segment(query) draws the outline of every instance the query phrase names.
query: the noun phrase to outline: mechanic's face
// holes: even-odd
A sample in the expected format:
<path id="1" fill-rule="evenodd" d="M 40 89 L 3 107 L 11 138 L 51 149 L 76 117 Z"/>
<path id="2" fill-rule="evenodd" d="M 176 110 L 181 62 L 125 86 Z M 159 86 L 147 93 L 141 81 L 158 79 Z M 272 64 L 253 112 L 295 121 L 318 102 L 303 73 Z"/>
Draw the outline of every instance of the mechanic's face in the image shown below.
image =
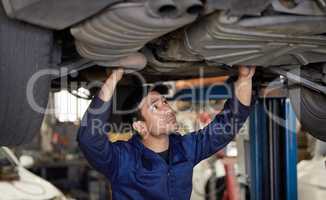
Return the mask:
<path id="1" fill-rule="evenodd" d="M 176 114 L 174 110 L 170 106 L 165 98 L 157 92 L 153 91 L 143 98 L 142 102 L 140 104 L 140 110 L 142 115 L 145 120 L 142 125 L 144 126 L 142 131 L 149 134 L 153 136 L 158 136 L 167 135 L 174 132 L 178 129 L 178 125 L 176 119 Z"/>

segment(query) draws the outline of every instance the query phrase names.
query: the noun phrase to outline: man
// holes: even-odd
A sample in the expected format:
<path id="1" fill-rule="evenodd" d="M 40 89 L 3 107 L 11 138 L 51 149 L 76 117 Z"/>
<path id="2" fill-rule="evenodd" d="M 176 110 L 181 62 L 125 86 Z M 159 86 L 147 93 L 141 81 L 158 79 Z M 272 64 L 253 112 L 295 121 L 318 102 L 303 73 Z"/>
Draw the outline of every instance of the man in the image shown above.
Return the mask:
<path id="1" fill-rule="evenodd" d="M 255 67 L 240 67 L 237 80 L 234 84 L 233 98 L 226 101 L 223 111 L 217 115 L 209 125 L 202 129 L 182 136 L 176 133 L 178 128 L 175 113 L 161 94 L 154 90 L 150 91 L 141 101 L 138 107 L 138 120 L 133 122 L 132 126 L 138 132 L 129 141 L 111 143 L 107 138 L 107 122 L 112 111 L 111 99 L 117 84 L 124 74 L 122 69 L 114 70 L 112 74 L 103 85 L 99 94 L 92 101 L 83 119 L 78 134 L 79 145 L 89 163 L 97 170 L 106 176 L 111 181 L 113 200 L 189 200 L 192 189 L 192 177 L 193 167 L 202 160 L 209 157 L 228 144 L 234 137 L 249 115 L 252 93 L 252 78 L 255 72 Z"/>

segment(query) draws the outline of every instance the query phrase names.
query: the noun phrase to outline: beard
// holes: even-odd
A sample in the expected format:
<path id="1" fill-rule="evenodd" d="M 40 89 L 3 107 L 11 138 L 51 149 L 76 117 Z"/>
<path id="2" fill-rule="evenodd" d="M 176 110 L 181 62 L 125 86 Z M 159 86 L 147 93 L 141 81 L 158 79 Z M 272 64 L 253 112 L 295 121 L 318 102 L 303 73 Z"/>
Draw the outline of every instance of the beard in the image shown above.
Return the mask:
<path id="1" fill-rule="evenodd" d="M 154 128 L 153 126 L 151 131 L 150 131 L 152 136 L 158 137 L 163 136 L 169 135 L 176 132 L 179 128 L 179 126 L 176 120 L 171 120 L 167 121 L 163 121 L 159 124 L 157 124 Z"/>
<path id="2" fill-rule="evenodd" d="M 175 113 L 163 113 L 165 114 L 161 114 L 158 118 L 154 119 L 152 119 L 150 124 L 148 124 L 149 126 L 149 132 L 150 132 L 152 136 L 158 137 L 166 135 L 170 135 L 172 133 L 176 132 L 179 128 L 179 126 L 177 122 Z"/>

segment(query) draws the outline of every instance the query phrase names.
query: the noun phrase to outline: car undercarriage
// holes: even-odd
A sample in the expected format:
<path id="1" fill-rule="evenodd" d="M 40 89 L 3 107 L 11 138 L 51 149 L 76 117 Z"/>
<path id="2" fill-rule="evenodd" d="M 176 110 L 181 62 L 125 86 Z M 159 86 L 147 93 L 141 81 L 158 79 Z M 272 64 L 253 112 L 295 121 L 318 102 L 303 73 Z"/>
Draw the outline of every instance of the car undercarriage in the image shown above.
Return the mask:
<path id="1" fill-rule="evenodd" d="M 85 81 L 104 80 L 107 70 L 123 66 L 131 74 L 136 71 L 144 76 L 147 82 L 163 81 L 196 78 L 203 69 L 205 77 L 228 75 L 233 75 L 239 65 L 257 66 L 257 84 L 267 83 L 282 77 L 287 79 L 285 86 L 289 91 L 289 97 L 300 121 L 313 136 L 326 141 L 326 64 L 326 5 L 324 0 L 251 0 L 246 1 L 236 0 L 155 0 L 99 1 L 93 5 L 89 1 L 79 0 L 72 1 L 68 4 L 63 1 L 37 1 L 29 2 L 2 0 L 4 9 L 10 20 L 17 20 L 50 30 L 53 37 L 53 43 L 51 55 L 53 69 L 67 68 L 68 73 L 62 76 L 78 72 L 78 76 L 70 76 L 69 80 L 78 82 Z M 53 89 L 61 87 L 59 76 L 53 76 L 51 80 Z M 131 64 L 122 64 L 125 59 L 137 60 Z M 127 79 L 125 84 L 133 85 L 133 78 Z M 21 138 L 21 142 L 30 140 Z M 69 12 L 73 5 L 75 9 Z M 16 64 L 9 63 L 8 67 Z M 13 140 L 10 144 L 16 144 Z M 32 11 L 38 9 L 37 13 Z"/>

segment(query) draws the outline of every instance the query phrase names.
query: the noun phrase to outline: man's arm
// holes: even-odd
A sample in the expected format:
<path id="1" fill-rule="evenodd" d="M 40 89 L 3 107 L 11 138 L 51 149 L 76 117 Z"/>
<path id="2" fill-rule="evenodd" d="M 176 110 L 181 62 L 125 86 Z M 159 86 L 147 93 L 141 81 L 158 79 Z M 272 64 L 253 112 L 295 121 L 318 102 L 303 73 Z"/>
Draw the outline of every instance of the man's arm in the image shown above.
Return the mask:
<path id="1" fill-rule="evenodd" d="M 215 153 L 227 145 L 233 139 L 235 135 L 241 128 L 248 117 L 250 113 L 250 109 L 253 104 L 251 100 L 252 96 L 252 78 L 255 72 L 255 68 L 239 67 L 239 73 L 238 80 L 234 84 L 234 94 L 231 99 L 228 99 L 225 104 L 222 112 L 215 116 L 212 122 L 204 128 L 198 131 L 193 132 L 186 135 L 182 138 L 186 145 L 192 147 L 189 153 L 193 160 L 195 165 L 202 160 L 207 158 Z"/>
<path id="2" fill-rule="evenodd" d="M 119 167 L 119 163 L 121 151 L 118 147 L 111 143 L 108 139 L 107 134 L 109 130 L 108 120 L 112 112 L 112 103 L 111 99 L 117 84 L 122 77 L 124 71 L 119 69 L 114 71 L 110 77 L 104 83 L 98 96 L 95 96 L 85 114 L 82 119 L 80 127 L 77 134 L 77 140 L 80 148 L 91 166 L 106 176 L 112 181 L 117 175 Z"/>

